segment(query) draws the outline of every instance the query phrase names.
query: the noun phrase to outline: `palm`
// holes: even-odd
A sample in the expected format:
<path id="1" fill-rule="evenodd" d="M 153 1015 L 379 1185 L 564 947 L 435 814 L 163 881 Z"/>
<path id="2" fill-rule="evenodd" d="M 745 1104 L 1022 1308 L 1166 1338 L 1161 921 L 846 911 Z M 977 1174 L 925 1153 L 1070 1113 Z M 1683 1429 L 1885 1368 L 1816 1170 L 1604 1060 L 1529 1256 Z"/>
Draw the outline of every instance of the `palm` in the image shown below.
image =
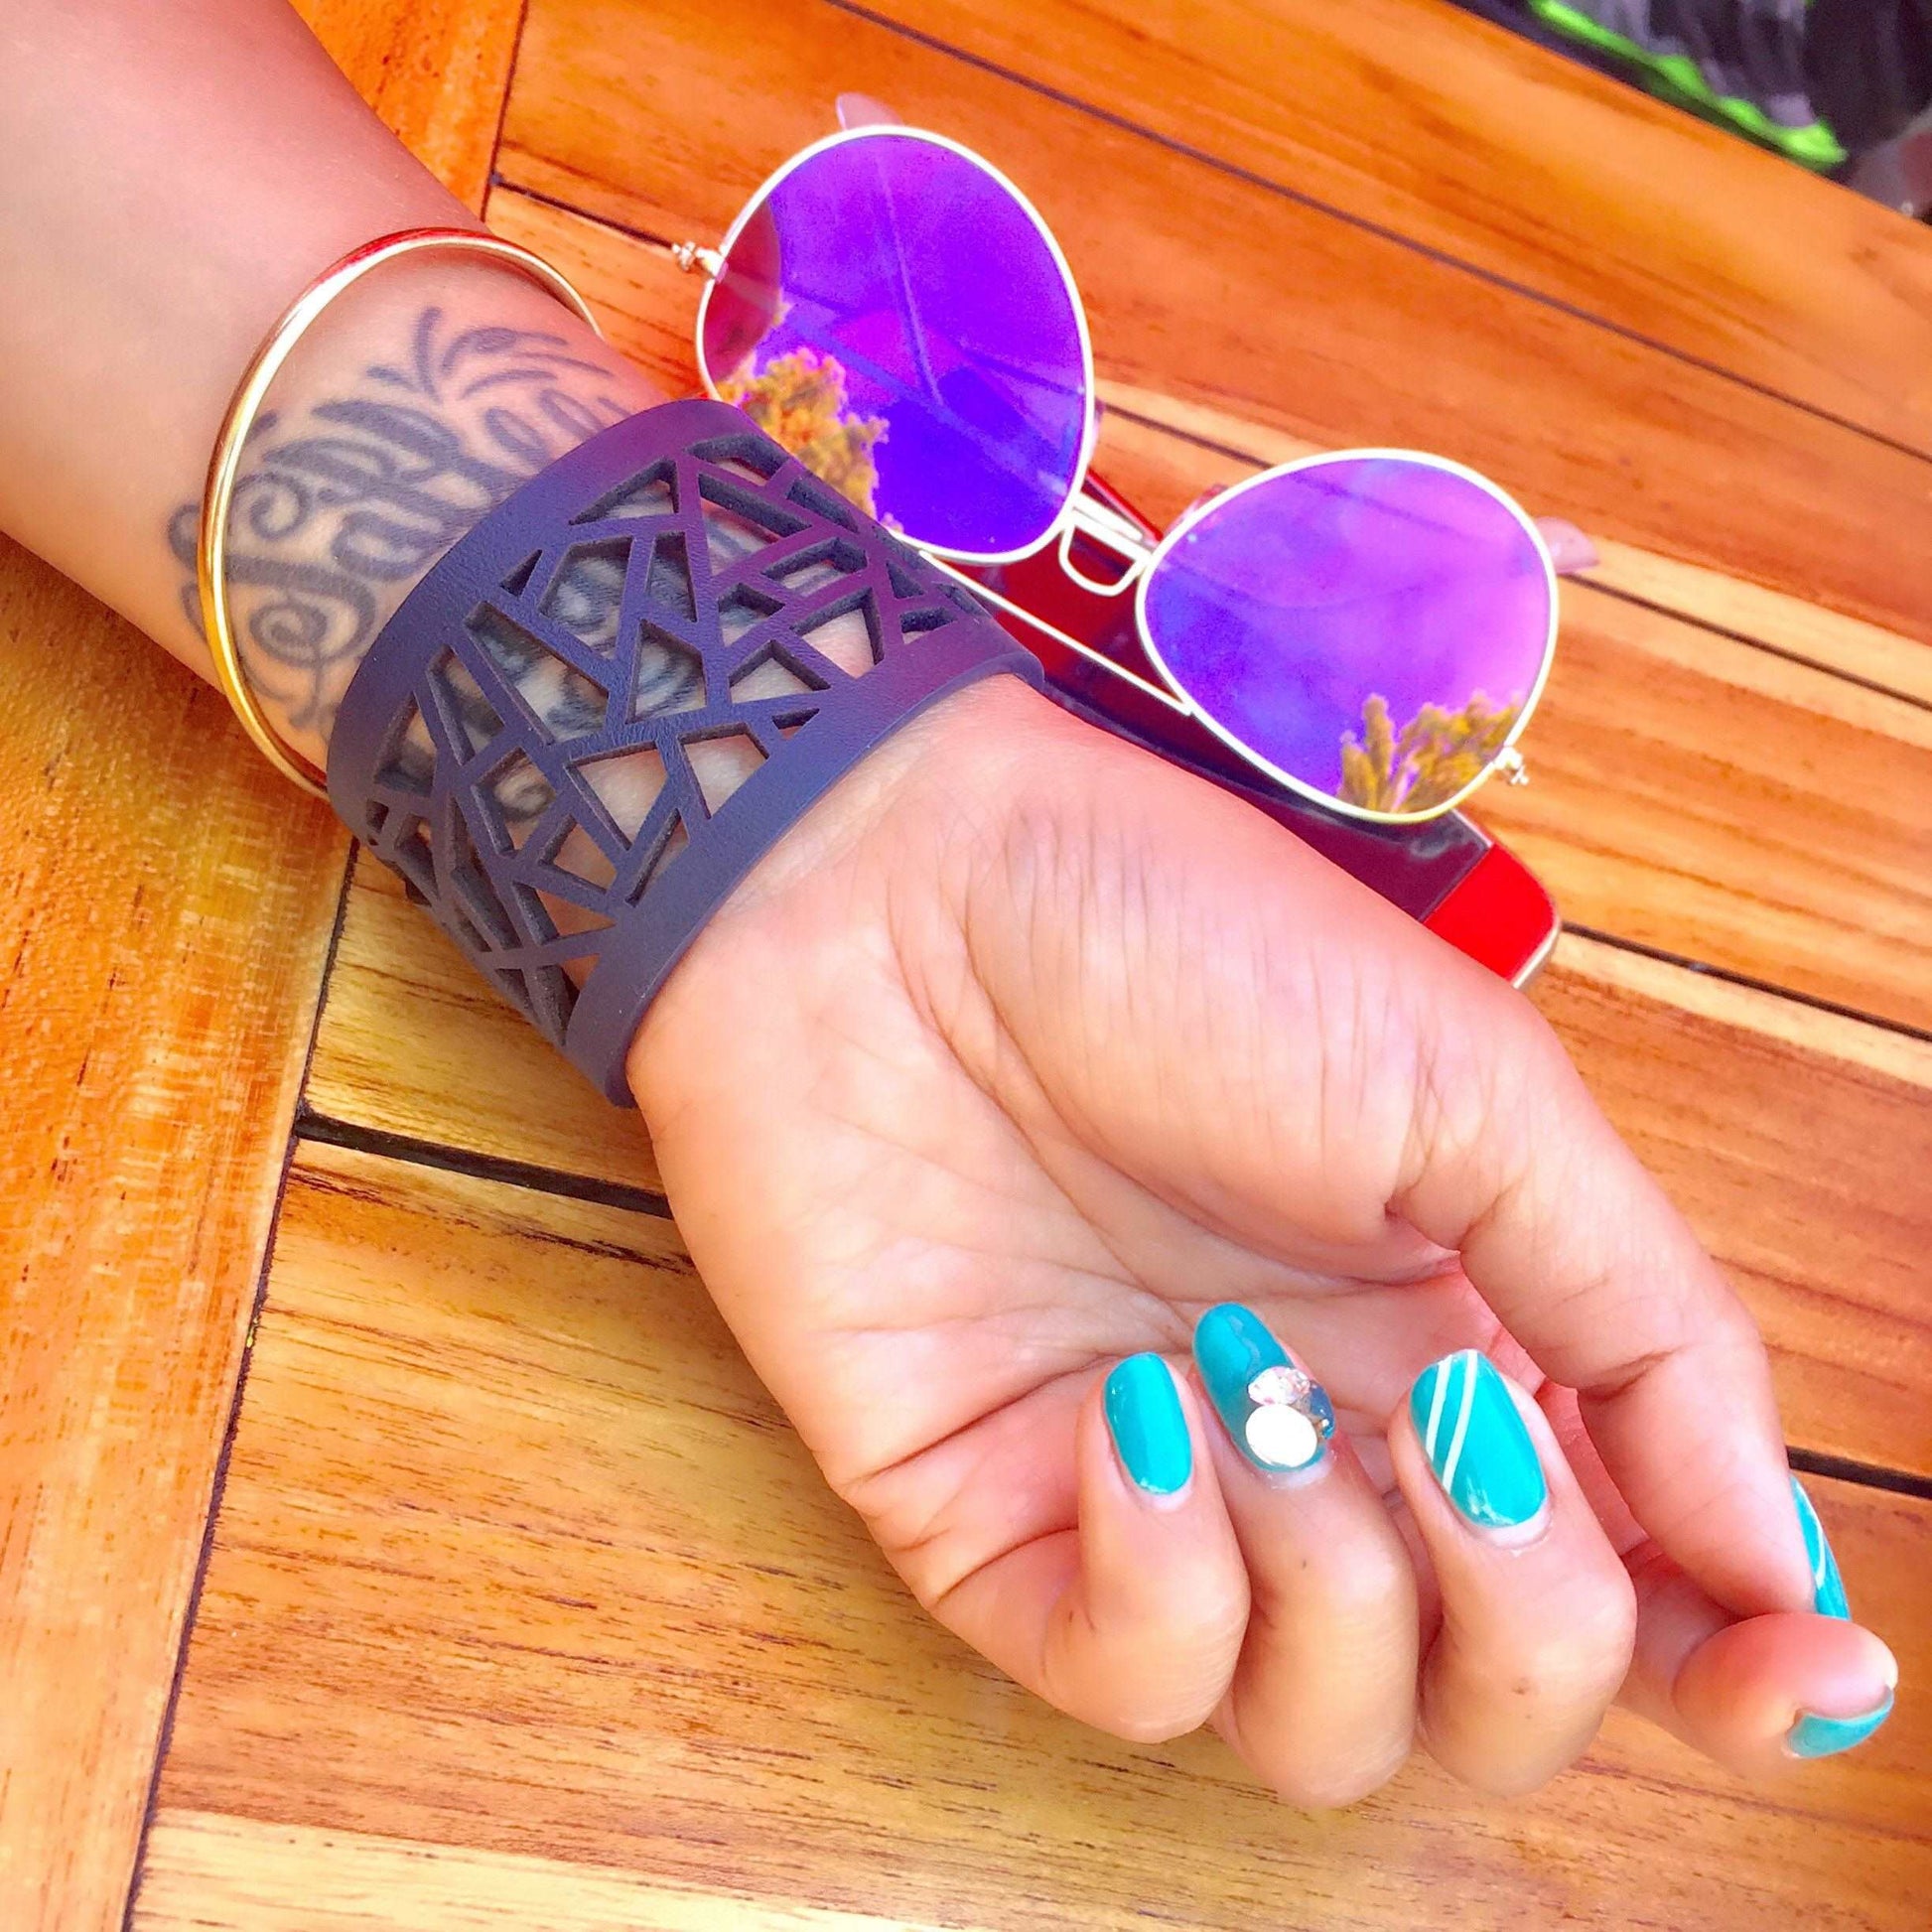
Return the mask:
<path id="1" fill-rule="evenodd" d="M 666 990 L 632 1052 L 632 1073 L 679 1220 L 708 1285 L 756 1367 L 918 1597 L 1012 1674 L 1065 1703 L 1042 1661 L 1041 1628 L 1081 1566 L 1076 1420 L 1106 1367 L 1142 1349 L 1181 1358 L 1200 1311 L 1231 1299 L 1254 1306 L 1326 1385 L 1372 1483 L 1389 1486 L 1385 1428 L 1419 1369 L 1453 1347 L 1494 1345 L 1503 1326 L 1461 1266 L 1522 1299 L 1537 1269 L 1587 1286 L 1608 1256 L 1661 1304 L 1706 1262 L 1587 1101 L 1572 1069 L 1522 1001 L 1258 817 L 996 680 L 901 734 L 792 835 L 712 926 Z M 1540 1360 L 1581 1383 L 1615 1351 L 1545 1322 Z M 1542 1194 L 1587 1174 L 1574 1254 L 1555 1251 Z M 1739 1440 L 1775 1439 L 1760 1366 L 1740 1370 Z M 1700 1499 L 1662 1464 L 1647 1470 L 1652 1518 L 1694 1514 Z M 1632 1387 L 1608 1433 L 1639 1437 L 1664 1393 Z M 1506 1253 L 1491 1223 L 1528 1216 Z M 1630 1304 L 1637 1332 L 1657 1311 Z"/>
<path id="2" fill-rule="evenodd" d="M 898 775 L 881 835 L 816 851 L 713 930 L 699 965 L 735 991 L 679 985 L 676 1061 L 654 1063 L 645 1100 L 682 1223 L 728 1319 L 839 1488 L 928 1603 L 1020 1541 L 1073 1525 L 1072 1415 L 1099 1367 L 1142 1348 L 1183 1354 L 1194 1317 L 1213 1301 L 1243 1299 L 1274 1320 L 1329 1386 L 1344 1425 L 1369 1450 L 1415 1372 L 1447 1348 L 1489 1339 L 1496 1325 L 1447 1253 L 1388 1214 L 1411 1127 L 1418 1049 L 1404 975 L 1444 973 L 1468 1002 L 1515 1000 L 1258 821 L 1275 892 L 1259 902 L 1240 861 L 1202 867 L 1225 842 L 1231 810 L 1215 795 L 1047 713 L 1028 720 L 1047 740 L 1052 788 L 961 824 L 961 774 L 915 763 Z M 1052 880 L 1012 873 L 1015 820 L 1051 850 Z M 1272 977 L 1304 989 L 1296 1005 L 1258 1009 L 1246 972 L 1265 957 Z M 1307 902 L 1325 894 L 1356 900 L 1347 955 Z M 1040 916 L 1046 888 L 1084 909 L 1077 928 Z M 1286 1087 L 1317 1102 L 1285 1120 L 1266 1107 Z M 913 900 L 904 880 L 940 880 L 948 890 Z M 754 1015 L 742 991 L 778 995 Z"/>

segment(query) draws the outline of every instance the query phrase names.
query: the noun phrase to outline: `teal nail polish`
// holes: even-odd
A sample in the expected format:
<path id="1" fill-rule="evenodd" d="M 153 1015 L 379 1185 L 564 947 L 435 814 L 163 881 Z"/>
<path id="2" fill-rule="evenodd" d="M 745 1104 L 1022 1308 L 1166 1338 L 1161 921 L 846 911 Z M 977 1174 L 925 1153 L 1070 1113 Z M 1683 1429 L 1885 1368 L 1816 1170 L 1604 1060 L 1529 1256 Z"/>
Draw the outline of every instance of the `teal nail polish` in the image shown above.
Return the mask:
<path id="1" fill-rule="evenodd" d="M 1867 1714 L 1848 1719 L 1833 1719 L 1807 1714 L 1802 1716 L 1787 1734 L 1786 1745 L 1793 1755 L 1803 1758 L 1822 1757 L 1848 1750 L 1863 1742 L 1883 1724 L 1893 1708 L 1893 1695 L 1888 1692 L 1881 1704 Z"/>
<path id="2" fill-rule="evenodd" d="M 1885 1721 L 1893 1707 L 1893 1694 L 1888 1691 L 1880 1704 L 1866 1714 L 1841 1719 L 1803 1713 L 1787 1734 L 1786 1745 L 1793 1755 L 1803 1758 L 1823 1757 L 1848 1750 L 1867 1739 Z M 1791 1484 L 1811 1572 L 1815 1611 L 1830 1618 L 1850 1620 L 1849 1602 L 1837 1560 L 1811 1500 L 1795 1474 Z"/>
<path id="3" fill-rule="evenodd" d="M 1104 1414 L 1122 1466 L 1139 1489 L 1157 1495 L 1173 1495 L 1186 1485 L 1192 1471 L 1192 1449 L 1184 1416 L 1170 1368 L 1158 1354 L 1144 1353 L 1123 1360 L 1108 1375 L 1104 1391 Z"/>
<path id="4" fill-rule="evenodd" d="M 1197 1323 L 1193 1343 L 1195 1361 L 1205 1389 L 1232 1441 L 1254 1466 L 1272 1474 L 1293 1471 L 1314 1464 L 1335 1428 L 1333 1407 L 1325 1391 L 1295 1364 L 1262 1319 L 1241 1304 L 1223 1304 L 1208 1310 Z"/>
<path id="5" fill-rule="evenodd" d="M 1418 1378 L 1411 1395 L 1412 1416 L 1435 1474 L 1453 1506 L 1470 1524 L 1487 1529 L 1515 1528 L 1533 1519 L 1546 1503 L 1547 1487 L 1531 1438 L 1502 1378 L 1479 1350 L 1461 1350 L 1432 1365 Z"/>
<path id="6" fill-rule="evenodd" d="M 1837 1560 L 1807 1492 L 1794 1474 L 1791 1483 L 1811 1571 L 1814 1593 L 1814 1608 L 1817 1613 L 1839 1619 L 1850 1619 L 1849 1604 Z M 1870 1721 L 1872 1726 L 1882 1720 L 1882 1712 Z M 1835 1721 L 1805 1720 L 1820 1723 Z"/>

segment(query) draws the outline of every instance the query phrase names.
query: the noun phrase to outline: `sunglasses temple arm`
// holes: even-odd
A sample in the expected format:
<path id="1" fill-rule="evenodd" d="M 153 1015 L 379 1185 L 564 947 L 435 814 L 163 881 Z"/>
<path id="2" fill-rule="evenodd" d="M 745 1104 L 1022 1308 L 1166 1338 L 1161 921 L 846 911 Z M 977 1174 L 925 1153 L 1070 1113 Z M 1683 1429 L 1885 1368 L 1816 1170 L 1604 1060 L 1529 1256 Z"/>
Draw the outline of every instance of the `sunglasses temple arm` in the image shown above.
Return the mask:
<path id="1" fill-rule="evenodd" d="M 982 583 L 950 565 L 944 558 L 928 551 L 920 553 L 966 588 L 971 594 L 1076 654 L 1096 667 L 1130 685 L 1177 715 L 1191 716 L 1191 708 L 1168 689 L 1144 679 L 1101 652 L 1046 621 Z"/>

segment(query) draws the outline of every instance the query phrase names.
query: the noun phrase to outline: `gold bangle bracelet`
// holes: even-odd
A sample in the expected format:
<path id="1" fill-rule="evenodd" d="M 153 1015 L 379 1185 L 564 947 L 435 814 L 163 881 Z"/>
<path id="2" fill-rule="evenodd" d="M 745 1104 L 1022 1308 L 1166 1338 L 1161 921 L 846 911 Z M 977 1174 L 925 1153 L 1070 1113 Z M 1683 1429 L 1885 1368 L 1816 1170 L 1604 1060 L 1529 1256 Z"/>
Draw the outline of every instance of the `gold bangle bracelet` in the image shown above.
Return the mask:
<path id="1" fill-rule="evenodd" d="M 279 739 L 244 674 L 226 601 L 227 527 L 249 434 L 269 388 L 306 333 L 337 298 L 365 276 L 401 255 L 436 250 L 480 254 L 521 272 L 566 306 L 601 337 L 597 321 L 582 296 L 560 272 L 528 249 L 482 231 L 451 227 L 425 227 L 388 234 L 357 247 L 311 282 L 276 322 L 245 368 L 228 405 L 210 457 L 198 529 L 197 580 L 204 629 L 220 687 L 249 738 L 278 771 L 312 796 L 327 797 L 326 775 Z"/>

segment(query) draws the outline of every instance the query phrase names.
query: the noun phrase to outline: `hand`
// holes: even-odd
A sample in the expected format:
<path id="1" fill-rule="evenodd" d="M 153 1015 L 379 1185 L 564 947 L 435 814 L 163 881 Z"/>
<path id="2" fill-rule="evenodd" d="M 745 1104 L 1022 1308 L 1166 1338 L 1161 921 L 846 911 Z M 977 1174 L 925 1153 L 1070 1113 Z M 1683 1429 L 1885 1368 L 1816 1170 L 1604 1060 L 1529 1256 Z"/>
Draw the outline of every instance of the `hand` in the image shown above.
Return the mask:
<path id="1" fill-rule="evenodd" d="M 1772 1768 L 1800 1711 L 1847 1719 L 1878 1702 L 1894 1672 L 1881 1643 L 1850 1622 L 1818 1616 L 1760 1339 L 1709 1258 L 1595 1108 L 1529 1004 L 1251 811 L 997 678 L 958 695 L 878 752 L 771 854 L 675 973 L 632 1048 L 631 1075 L 692 1256 L 753 1363 L 921 1602 L 1012 1676 L 1076 1717 L 1131 1738 L 1166 1738 L 1211 1721 L 1267 1784 L 1305 1806 L 1347 1802 L 1392 1774 L 1418 1735 L 1450 1772 L 1494 1793 L 1533 1789 L 1583 1750 L 1617 1694 L 1740 1771 Z M 1326 1453 L 1298 1474 L 1263 1473 L 1218 1418 L 1270 1345 L 1242 1314 L 1211 1315 L 1193 1367 L 1188 1343 L 1204 1310 L 1244 1303 L 1330 1393 L 1340 1423 Z M 1483 1376 L 1451 1487 L 1488 1486 L 1487 1526 L 1457 1508 L 1432 1470 L 1409 1395 L 1432 1361 L 1480 1349 L 1522 1392 Z M 1120 1448 L 1104 1415 L 1108 1371 L 1147 1350 L 1114 1384 Z M 1447 1416 L 1457 1413 L 1468 1362 L 1449 1371 Z"/>

